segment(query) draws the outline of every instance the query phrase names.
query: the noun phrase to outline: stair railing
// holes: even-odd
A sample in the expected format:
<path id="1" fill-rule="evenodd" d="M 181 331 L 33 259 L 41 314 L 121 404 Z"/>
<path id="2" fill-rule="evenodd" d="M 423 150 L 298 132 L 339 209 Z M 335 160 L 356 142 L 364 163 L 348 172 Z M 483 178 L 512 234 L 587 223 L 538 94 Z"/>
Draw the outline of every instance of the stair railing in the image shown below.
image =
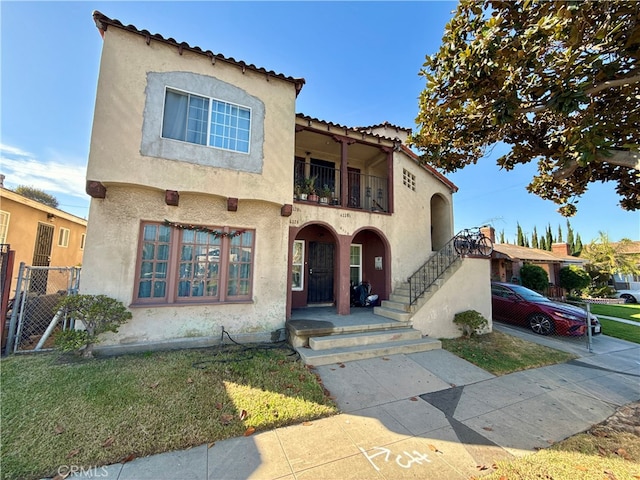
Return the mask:
<path id="1" fill-rule="evenodd" d="M 457 237 L 453 237 L 437 252 L 433 255 L 413 274 L 408 279 L 409 287 L 410 305 L 414 305 L 417 301 L 449 268 L 460 256 L 456 251 L 454 247 L 454 239 Z"/>

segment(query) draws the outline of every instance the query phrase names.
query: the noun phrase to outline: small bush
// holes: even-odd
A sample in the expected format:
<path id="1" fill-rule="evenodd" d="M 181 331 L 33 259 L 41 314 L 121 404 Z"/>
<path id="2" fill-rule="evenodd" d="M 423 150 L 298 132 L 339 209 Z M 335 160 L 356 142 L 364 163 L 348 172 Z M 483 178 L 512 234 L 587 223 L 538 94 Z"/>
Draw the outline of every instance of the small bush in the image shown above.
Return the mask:
<path id="1" fill-rule="evenodd" d="M 549 279 L 546 271 L 540 266 L 529 264 L 524 264 L 520 270 L 520 275 L 523 286 L 543 293 L 547 288 L 549 284 Z"/>
<path id="2" fill-rule="evenodd" d="M 85 340 L 83 356 L 92 357 L 93 345 L 99 341 L 97 337 L 101 334 L 107 332 L 117 332 L 120 325 L 131 319 L 132 315 L 121 302 L 104 295 L 72 295 L 63 298 L 57 307 L 65 310 L 68 316 L 82 323 L 85 328 L 84 333 Z M 68 347 L 80 340 L 80 334 L 69 334 L 60 341 Z"/>
<path id="3" fill-rule="evenodd" d="M 82 330 L 66 330 L 57 332 L 53 335 L 55 348 L 63 352 L 77 352 L 88 344 L 88 336 L 86 331 Z"/>
<path id="4" fill-rule="evenodd" d="M 475 334 L 478 334 L 488 326 L 488 321 L 478 312 L 474 310 L 468 310 L 466 311 L 455 314 L 453 322 L 454 321 L 462 332 L 465 337 L 469 338 Z"/>

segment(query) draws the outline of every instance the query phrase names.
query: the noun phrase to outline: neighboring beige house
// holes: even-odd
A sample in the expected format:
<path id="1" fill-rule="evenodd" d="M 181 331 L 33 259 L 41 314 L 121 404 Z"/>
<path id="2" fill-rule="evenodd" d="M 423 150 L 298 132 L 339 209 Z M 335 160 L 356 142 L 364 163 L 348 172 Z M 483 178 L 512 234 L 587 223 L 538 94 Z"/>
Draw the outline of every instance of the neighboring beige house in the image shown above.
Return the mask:
<path id="1" fill-rule="evenodd" d="M 305 82 L 145 31 L 94 12 L 94 20 L 103 39 L 102 53 L 87 174 L 87 193 L 92 196 L 81 292 L 106 294 L 126 303 L 134 317 L 102 345 L 133 345 L 221 338 L 222 329 L 242 339 L 271 339 L 284 329 L 293 309 L 332 305 L 339 315 L 350 315 L 351 286 L 366 280 L 382 302 L 379 313 L 385 315 L 385 300 L 453 236 L 453 194 L 457 187 L 432 168 L 420 165 L 417 156 L 405 145 L 409 130 L 385 123 L 368 127 L 349 127 L 295 113 L 296 100 Z M 472 308 L 491 318 L 488 260 L 466 258 L 424 308 L 411 313 L 413 325 L 432 337 L 459 335 L 451 320 L 456 312 Z M 323 204 L 311 196 L 293 198 L 311 184 L 329 198 Z"/>
<path id="2" fill-rule="evenodd" d="M 18 268 L 21 262 L 29 266 L 50 266 L 65 267 L 78 266 L 82 264 L 83 258 L 87 221 L 58 209 L 27 198 L 1 186 L 0 188 L 0 244 L 9 244 L 11 249 L 15 251 L 14 270 L 12 277 L 10 298 L 14 296 L 16 287 Z"/>
<path id="3" fill-rule="evenodd" d="M 563 293 L 559 287 L 559 273 L 561 268 L 571 265 L 582 267 L 586 264 L 586 260 L 570 255 L 570 249 L 568 243 L 553 243 L 551 251 L 541 249 L 525 247 L 511 244 L 495 244 L 491 262 L 491 280 L 496 281 L 514 283 L 521 283 L 519 271 L 524 264 L 533 264 L 545 269 L 549 279 L 551 296 L 561 297 Z M 485 227 L 482 232 L 495 242 L 495 230 L 491 227 Z"/>

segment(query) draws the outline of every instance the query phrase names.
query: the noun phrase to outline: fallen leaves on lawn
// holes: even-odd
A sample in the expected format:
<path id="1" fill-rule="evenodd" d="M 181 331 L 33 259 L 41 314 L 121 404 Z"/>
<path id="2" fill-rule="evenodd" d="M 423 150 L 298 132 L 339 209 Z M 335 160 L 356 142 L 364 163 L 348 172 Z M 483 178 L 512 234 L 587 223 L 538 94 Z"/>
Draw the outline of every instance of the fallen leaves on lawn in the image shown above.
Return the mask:
<path id="1" fill-rule="evenodd" d="M 79 449 L 74 449 L 67 454 L 66 458 L 71 458 L 75 456 L 80 453 L 81 450 Z"/>
<path id="2" fill-rule="evenodd" d="M 149 388 L 154 389 L 158 386 L 160 382 L 158 381 L 154 383 L 150 385 L 149 384 Z"/>
<path id="3" fill-rule="evenodd" d="M 614 453 L 620 456 L 626 460 L 632 460 L 631 456 L 628 453 L 624 448 L 618 448 Z"/>
<path id="4" fill-rule="evenodd" d="M 244 436 L 249 436 L 255 433 L 256 429 L 254 427 L 250 427 L 244 432 Z"/>
<path id="5" fill-rule="evenodd" d="M 229 425 L 232 421 L 234 417 L 233 415 L 229 414 L 222 414 L 220 418 L 220 423 L 224 425 Z"/>
<path id="6" fill-rule="evenodd" d="M 248 415 L 247 411 L 243 409 L 240 414 L 239 417 L 240 420 L 242 421 L 246 419 Z"/>
<path id="7" fill-rule="evenodd" d="M 133 460 L 137 458 L 136 454 L 132 453 L 122 459 L 120 463 L 124 464 L 125 463 L 131 462 Z"/>
<path id="8" fill-rule="evenodd" d="M 59 435 L 65 432 L 65 428 L 61 425 L 59 424 L 55 426 L 54 433 Z"/>
<path id="9" fill-rule="evenodd" d="M 103 442 L 102 447 L 107 448 L 111 446 L 114 442 L 115 438 L 113 437 L 109 437 Z"/>

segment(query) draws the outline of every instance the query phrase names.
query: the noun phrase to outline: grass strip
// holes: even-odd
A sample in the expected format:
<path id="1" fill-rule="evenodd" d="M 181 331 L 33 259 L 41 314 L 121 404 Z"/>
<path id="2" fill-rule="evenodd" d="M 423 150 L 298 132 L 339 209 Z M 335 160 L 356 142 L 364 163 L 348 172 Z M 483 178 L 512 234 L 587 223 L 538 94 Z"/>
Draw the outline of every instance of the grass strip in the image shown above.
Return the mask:
<path id="1" fill-rule="evenodd" d="M 640 323 L 640 304 L 627 304 L 617 305 L 595 304 L 589 304 L 590 311 L 595 314 L 608 316 L 630 320 Z"/>
<path id="2" fill-rule="evenodd" d="M 0 449 L 2 479 L 32 479 L 55 475 L 60 465 L 92 466 L 116 463 L 127 457 L 142 456 L 214 442 L 224 439 L 310 420 L 338 413 L 337 409 L 315 374 L 284 349 L 248 349 L 234 346 L 220 348 L 153 353 L 87 360 L 57 354 L 17 355 L 1 361 L 1 416 L 2 434 Z"/>
<path id="3" fill-rule="evenodd" d="M 602 326 L 602 332 L 606 335 L 610 336 L 631 342 L 640 343 L 640 324 L 637 326 L 606 319 L 600 317 L 599 320 Z"/>
<path id="4" fill-rule="evenodd" d="M 442 339 L 443 348 L 495 375 L 502 375 L 517 371 L 565 362 L 578 357 L 572 354 L 560 351 L 520 339 L 497 331 L 487 334 L 470 338 Z"/>

